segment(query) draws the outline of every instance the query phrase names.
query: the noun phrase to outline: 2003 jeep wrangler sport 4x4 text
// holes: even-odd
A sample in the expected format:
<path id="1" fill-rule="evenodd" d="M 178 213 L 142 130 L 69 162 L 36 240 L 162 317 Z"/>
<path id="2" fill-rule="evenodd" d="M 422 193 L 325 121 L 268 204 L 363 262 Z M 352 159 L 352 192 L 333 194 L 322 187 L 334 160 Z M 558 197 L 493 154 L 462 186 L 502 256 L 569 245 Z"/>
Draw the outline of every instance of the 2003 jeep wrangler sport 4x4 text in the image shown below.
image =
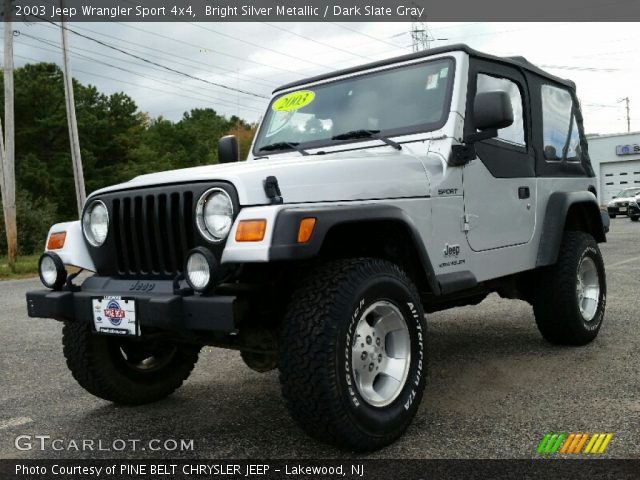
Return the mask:
<path id="1" fill-rule="evenodd" d="M 27 293 L 28 315 L 63 320 L 63 351 L 73 376 L 89 393 L 120 404 L 145 404 L 172 394 L 190 374 L 204 345 L 238 349 L 247 366 L 260 372 L 279 368 L 283 394 L 292 416 L 311 436 L 351 450 L 370 451 L 397 440 L 415 415 L 425 388 L 427 331 L 424 313 L 481 302 L 490 292 L 531 303 L 541 335 L 554 344 L 583 345 L 597 337 L 605 312 L 606 278 L 598 243 L 605 241 L 609 218 L 600 211 L 574 83 L 549 75 L 520 57 L 498 58 L 457 44 L 290 83 L 276 90 L 245 162 L 238 163 L 237 141 L 231 136 L 219 140 L 220 164 L 147 175 L 91 194 L 79 221 L 52 226 L 40 264 L 40 277 L 48 290 Z M 65 272 L 67 264 L 95 273 L 78 285 Z"/>

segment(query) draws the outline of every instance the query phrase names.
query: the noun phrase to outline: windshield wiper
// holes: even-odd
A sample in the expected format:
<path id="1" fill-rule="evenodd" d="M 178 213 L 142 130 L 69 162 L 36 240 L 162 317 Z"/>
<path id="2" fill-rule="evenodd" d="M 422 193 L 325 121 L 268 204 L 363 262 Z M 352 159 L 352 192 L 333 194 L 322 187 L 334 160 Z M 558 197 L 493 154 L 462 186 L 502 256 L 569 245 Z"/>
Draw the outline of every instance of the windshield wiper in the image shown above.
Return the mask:
<path id="1" fill-rule="evenodd" d="M 296 150 L 304 156 L 310 155 L 309 153 L 303 149 L 298 146 L 300 144 L 297 142 L 278 142 L 269 144 L 260 148 L 259 151 L 271 151 L 291 149 Z"/>
<path id="2" fill-rule="evenodd" d="M 361 138 L 373 138 L 377 139 L 398 150 L 402 149 L 401 145 L 380 134 L 380 130 L 371 130 L 361 129 L 359 130 L 354 130 L 346 132 L 333 136 L 331 140 L 345 140 Z"/>

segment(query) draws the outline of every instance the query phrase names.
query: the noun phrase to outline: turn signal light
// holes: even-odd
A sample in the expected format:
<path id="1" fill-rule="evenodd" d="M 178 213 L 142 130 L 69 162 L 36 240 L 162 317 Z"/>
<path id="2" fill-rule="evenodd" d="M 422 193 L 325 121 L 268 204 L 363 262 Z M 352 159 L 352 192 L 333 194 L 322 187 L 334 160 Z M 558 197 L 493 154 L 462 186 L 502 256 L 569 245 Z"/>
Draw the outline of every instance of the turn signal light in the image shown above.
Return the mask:
<path id="1" fill-rule="evenodd" d="M 239 222 L 236 232 L 235 239 L 238 242 L 255 242 L 262 241 L 265 235 L 267 222 L 263 219 L 258 220 L 244 220 Z"/>
<path id="2" fill-rule="evenodd" d="M 47 250 L 55 250 L 63 248 L 66 238 L 66 232 L 58 232 L 50 235 L 47 244 Z"/>
<path id="3" fill-rule="evenodd" d="M 309 218 L 304 218 L 300 221 L 297 238 L 297 243 L 307 243 L 310 239 L 313 233 L 316 223 L 316 218 L 308 217 Z"/>

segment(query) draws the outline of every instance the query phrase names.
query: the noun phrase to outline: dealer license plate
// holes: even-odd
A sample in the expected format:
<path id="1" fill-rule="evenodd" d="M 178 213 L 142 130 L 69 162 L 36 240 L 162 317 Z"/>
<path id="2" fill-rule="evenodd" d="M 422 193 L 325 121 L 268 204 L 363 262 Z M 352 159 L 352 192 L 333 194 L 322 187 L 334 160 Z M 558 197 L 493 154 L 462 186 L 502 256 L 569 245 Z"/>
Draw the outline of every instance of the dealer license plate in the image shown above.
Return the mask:
<path id="1" fill-rule="evenodd" d="M 136 336 L 141 335 L 136 317 L 135 302 L 134 298 L 129 298 L 117 296 L 92 297 L 93 318 L 96 332 L 104 334 L 123 336 Z"/>

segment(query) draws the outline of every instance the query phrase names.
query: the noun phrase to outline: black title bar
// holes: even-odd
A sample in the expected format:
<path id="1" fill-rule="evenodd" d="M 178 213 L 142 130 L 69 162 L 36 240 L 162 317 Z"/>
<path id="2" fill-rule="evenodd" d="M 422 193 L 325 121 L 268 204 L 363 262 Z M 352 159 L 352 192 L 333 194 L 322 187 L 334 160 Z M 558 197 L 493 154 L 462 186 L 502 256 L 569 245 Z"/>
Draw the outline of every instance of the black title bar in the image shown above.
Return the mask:
<path id="1" fill-rule="evenodd" d="M 640 18 L 640 2 L 621 0 L 612 4 L 611 0 L 524 0 L 295 0 L 62 0 L 12 0 L 11 16 L 14 20 L 58 22 L 62 19 L 72 22 L 181 22 L 249 22 L 266 21 L 289 22 L 326 21 L 353 22 L 444 21 L 627 21 Z M 2 18 L 6 21 L 9 17 L 2 11 Z"/>
<path id="2" fill-rule="evenodd" d="M 363 458 L 348 460 L 218 460 L 195 459 L 187 460 L 90 460 L 86 459 L 78 460 L 0 460 L 0 479 L 5 480 L 60 480 L 67 479 L 82 480 L 86 479 L 175 480 L 179 479 L 200 480 L 222 479 L 227 480 L 295 480 L 304 479 L 325 480 L 329 479 L 358 480 L 400 480 L 533 479 L 546 479 L 554 478 L 587 480 L 592 478 L 621 480 L 636 479 L 640 468 L 640 460 L 591 459 L 587 460 L 557 459 L 552 460 L 536 458 L 516 460 L 372 460 Z"/>

